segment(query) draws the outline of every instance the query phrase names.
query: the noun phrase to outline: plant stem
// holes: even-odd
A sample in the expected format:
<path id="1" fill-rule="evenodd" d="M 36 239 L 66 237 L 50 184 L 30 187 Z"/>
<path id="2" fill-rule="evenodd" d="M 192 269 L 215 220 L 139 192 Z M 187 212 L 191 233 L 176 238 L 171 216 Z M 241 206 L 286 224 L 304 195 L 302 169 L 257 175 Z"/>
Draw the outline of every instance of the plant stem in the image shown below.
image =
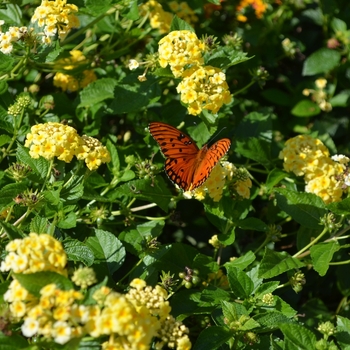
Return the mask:
<path id="1" fill-rule="evenodd" d="M 297 257 L 307 250 L 312 246 L 318 242 L 328 231 L 329 230 L 325 227 L 319 236 L 317 237 L 313 240 L 307 245 L 298 252 L 292 256 L 295 258 Z"/>

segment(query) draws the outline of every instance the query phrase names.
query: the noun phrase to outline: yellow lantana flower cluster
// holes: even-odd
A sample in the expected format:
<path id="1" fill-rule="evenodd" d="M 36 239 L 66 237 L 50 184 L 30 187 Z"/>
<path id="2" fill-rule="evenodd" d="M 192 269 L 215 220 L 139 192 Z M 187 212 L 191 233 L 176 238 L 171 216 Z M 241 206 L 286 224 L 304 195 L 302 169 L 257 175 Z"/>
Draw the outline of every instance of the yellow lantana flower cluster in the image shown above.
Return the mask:
<path id="1" fill-rule="evenodd" d="M 223 194 L 223 190 L 226 185 L 231 189 L 229 190 L 240 197 L 240 198 L 249 199 L 250 195 L 250 188 L 252 187 L 252 183 L 246 170 L 242 168 L 238 170 L 231 162 L 226 161 L 216 164 L 207 180 L 200 186 L 192 191 L 183 192 L 184 198 L 189 199 L 194 198 L 198 200 L 205 200 L 207 193 L 211 199 L 212 198 L 215 203 L 221 200 Z"/>
<path id="2" fill-rule="evenodd" d="M 77 75 L 72 75 L 60 72 L 56 73 L 53 79 L 53 85 L 60 88 L 64 91 L 77 91 L 85 87 L 97 79 L 95 72 L 87 69 Z M 80 65 L 87 64 L 86 58 L 80 50 L 73 50 L 69 52 L 71 57 L 58 60 L 55 64 L 55 69 L 60 70 L 60 69 L 67 70 L 72 70 Z"/>
<path id="3" fill-rule="evenodd" d="M 130 284 L 130 289 L 128 293 L 124 295 L 113 291 L 107 287 L 103 287 L 95 292 L 93 297 L 98 303 L 100 310 L 95 316 L 91 317 L 87 324 L 87 330 L 90 335 L 94 337 L 99 337 L 103 335 L 109 335 L 109 340 L 102 344 L 102 349 L 150 349 L 153 338 L 160 338 L 161 342 L 157 348 L 161 349 L 166 343 L 168 347 L 180 350 L 191 349 L 191 344 L 187 335 L 188 329 L 179 322 L 175 322 L 170 313 L 171 309 L 168 301 L 165 300 L 167 294 L 165 290 L 159 286 L 153 288 L 146 285 L 146 282 L 140 279 L 134 279 Z M 173 333 L 176 326 L 176 334 Z M 171 323 L 173 327 L 168 326 Z M 165 329 L 169 330 L 164 333 Z"/>
<path id="4" fill-rule="evenodd" d="M 158 45 L 159 61 L 160 65 L 164 68 L 169 65 L 171 70 L 175 77 L 180 78 L 186 65 L 201 65 L 204 63 L 202 55 L 205 49 L 205 45 L 204 42 L 200 41 L 194 32 L 187 30 L 181 30 L 179 31 L 173 31 L 159 41 Z"/>
<path id="5" fill-rule="evenodd" d="M 245 16 L 245 12 L 246 8 L 251 7 L 254 11 L 255 15 L 258 19 L 262 18 L 263 15 L 267 8 L 267 4 L 262 0 L 242 0 L 239 4 L 236 9 L 238 13 L 237 16 L 237 20 L 242 22 L 246 22 L 248 18 Z"/>
<path id="6" fill-rule="evenodd" d="M 192 9 L 188 6 L 187 2 L 183 2 L 171 1 L 167 3 L 170 9 L 173 13 L 164 10 L 161 4 L 155 0 L 151 0 L 140 6 L 141 11 L 140 11 L 143 16 L 148 13 L 150 18 L 150 24 L 152 28 L 158 29 L 161 34 L 169 32 L 171 24 L 174 14 L 185 21 L 190 24 L 198 21 L 198 17 L 197 17 Z"/>
<path id="7" fill-rule="evenodd" d="M 298 176 L 303 176 L 306 183 L 305 191 L 311 193 L 315 194 L 322 198 L 325 203 L 328 203 L 340 201 L 343 194 L 347 187 L 346 168 L 346 163 L 350 160 L 346 157 L 330 158 L 328 148 L 318 139 L 315 139 L 308 135 L 300 135 L 286 141 L 284 149 L 280 153 L 279 158 L 284 159 L 284 169 L 289 172 L 293 172 Z"/>
<path id="8" fill-rule="evenodd" d="M 29 236 L 22 239 L 16 239 L 8 243 L 5 249 L 9 253 L 1 264 L 0 269 L 2 271 L 7 271 L 11 270 L 15 273 L 21 273 L 25 274 L 43 271 L 52 271 L 64 275 L 66 275 L 65 267 L 67 262 L 67 258 L 61 243 L 48 234 L 43 234 L 39 235 L 35 233 L 30 233 Z"/>
<path id="9" fill-rule="evenodd" d="M 311 96 L 311 99 L 319 105 L 320 109 L 326 112 L 330 112 L 332 110 L 332 106 L 330 102 L 326 101 L 329 97 L 326 90 L 327 80 L 323 78 L 318 78 L 315 82 L 316 89 L 304 89 L 302 93 L 306 96 Z"/>
<path id="10" fill-rule="evenodd" d="M 44 27 L 43 29 L 44 31 L 42 39 L 44 43 L 49 44 L 51 43 L 53 37 L 57 34 L 62 41 L 71 29 L 79 27 L 80 23 L 78 18 L 73 14 L 78 11 L 78 7 L 73 4 L 67 4 L 67 0 L 53 0 L 55 1 L 42 0 L 41 6 L 37 7 L 31 20 L 32 23 L 37 22 L 39 27 Z"/>
<path id="11" fill-rule="evenodd" d="M 9 54 L 12 52 L 13 48 L 13 43 L 16 42 L 22 38 L 26 33 L 27 35 L 27 27 L 23 26 L 24 27 L 15 27 L 11 26 L 6 32 L 1 31 L 1 26 L 6 22 L 2 20 L 0 20 L 0 51 L 4 54 Z"/>
<path id="12" fill-rule="evenodd" d="M 212 113 L 217 113 L 223 104 L 231 103 L 232 99 L 226 80 L 226 75 L 218 68 L 210 66 L 195 66 L 185 71 L 182 76 L 183 79 L 177 87 L 177 92 L 181 93 L 181 101 L 188 105 L 188 112 L 192 115 L 198 115 L 204 109 L 212 111 Z"/>
<path id="13" fill-rule="evenodd" d="M 206 48 L 205 43 L 197 38 L 196 33 L 186 30 L 172 32 L 159 41 L 159 63 L 164 68 L 169 65 L 171 70 L 175 77 L 183 79 L 177 87 L 177 91 L 181 94 L 181 101 L 187 105 L 188 113 L 192 115 L 198 115 L 204 109 L 217 113 L 223 104 L 227 104 L 232 101 L 232 97 L 229 91 L 225 73 L 220 69 L 212 66 L 204 66 L 203 54 Z"/>
<path id="14" fill-rule="evenodd" d="M 96 170 L 102 163 L 106 163 L 110 161 L 110 155 L 107 149 L 97 139 L 87 136 L 80 137 L 75 129 L 69 126 L 53 122 L 49 122 L 44 124 L 39 124 L 32 126 L 31 131 L 27 136 L 25 146 L 30 148 L 29 153 L 31 157 L 36 159 L 40 156 L 49 159 L 56 157 L 60 160 L 69 163 L 75 155 L 80 160 L 85 160 L 87 167 L 91 170 Z"/>

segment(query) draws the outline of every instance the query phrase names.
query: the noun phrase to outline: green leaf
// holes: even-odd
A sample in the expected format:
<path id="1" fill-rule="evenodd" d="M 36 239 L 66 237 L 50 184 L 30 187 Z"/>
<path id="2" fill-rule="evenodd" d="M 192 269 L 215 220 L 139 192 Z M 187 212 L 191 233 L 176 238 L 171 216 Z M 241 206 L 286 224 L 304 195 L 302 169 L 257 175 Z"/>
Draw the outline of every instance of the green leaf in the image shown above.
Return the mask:
<path id="1" fill-rule="evenodd" d="M 62 219 L 61 217 L 60 219 L 57 223 L 57 227 L 64 229 L 67 229 L 76 227 L 77 216 L 76 215 L 74 212 L 70 212 Z"/>
<path id="2" fill-rule="evenodd" d="M 280 282 L 278 281 L 270 281 L 272 282 L 267 282 L 263 283 L 258 287 L 254 293 L 254 294 L 256 298 L 260 298 L 264 296 L 266 294 L 271 293 L 279 286 Z"/>
<path id="3" fill-rule="evenodd" d="M 112 172 L 113 175 L 115 175 L 119 172 L 120 168 L 120 162 L 118 152 L 116 147 L 108 138 L 106 145 L 111 157 L 111 163 L 110 161 L 107 165 L 108 169 Z"/>
<path id="4" fill-rule="evenodd" d="M 350 348 L 350 320 L 347 318 L 337 315 L 337 322 L 336 333 L 333 335 L 336 339 L 341 349 L 345 350 L 349 350 Z"/>
<path id="5" fill-rule="evenodd" d="M 117 80 L 110 78 L 102 78 L 98 80 L 91 83 L 80 92 L 80 97 L 81 101 L 79 107 L 88 107 L 108 99 L 112 99 L 114 96 L 114 91 L 117 84 Z"/>
<path id="6" fill-rule="evenodd" d="M 18 161 L 26 164 L 30 166 L 30 167 L 41 179 L 45 179 L 48 173 L 49 167 L 49 161 L 48 161 L 44 158 L 40 156 L 38 159 L 33 159 L 29 154 L 29 149 L 20 144 L 17 144 L 17 150 L 16 157 Z"/>
<path id="7" fill-rule="evenodd" d="M 89 237 L 85 244 L 93 251 L 95 258 L 95 264 L 106 263 L 110 276 L 121 267 L 124 262 L 126 253 L 124 247 L 119 239 L 109 232 L 97 229 L 95 232 L 97 237 Z"/>
<path id="8" fill-rule="evenodd" d="M 91 249 L 85 244 L 75 239 L 65 239 L 63 242 L 63 246 L 69 260 L 77 262 L 81 262 L 85 265 L 87 266 L 91 266 L 94 262 L 94 255 Z"/>
<path id="9" fill-rule="evenodd" d="M 277 185 L 283 179 L 289 176 L 287 173 L 277 168 L 274 168 L 268 175 L 267 177 L 266 184 L 265 184 L 268 191 L 271 191 L 273 187 Z"/>
<path id="10" fill-rule="evenodd" d="M 72 175 L 69 180 L 65 184 L 65 185 L 62 189 L 60 195 L 61 199 L 67 202 L 73 203 L 77 201 L 77 200 L 81 198 L 84 192 L 84 175 L 80 176 L 74 175 Z"/>
<path id="11" fill-rule="evenodd" d="M 256 112 L 252 112 L 247 115 L 243 119 L 235 130 L 234 134 L 237 139 L 242 141 L 249 138 L 258 138 L 265 141 L 272 141 L 272 119 L 270 115 L 264 115 L 260 113 Z"/>
<path id="12" fill-rule="evenodd" d="M 185 21 L 174 15 L 173 19 L 172 20 L 170 28 L 170 33 L 171 31 L 188 30 L 192 32 L 195 32 L 192 26 Z"/>
<path id="13" fill-rule="evenodd" d="M 227 69 L 228 67 L 244 62 L 254 57 L 245 57 L 248 55 L 245 52 L 236 50 L 231 47 L 219 47 L 208 53 L 204 55 L 205 65 L 209 65 L 223 69 Z"/>
<path id="14" fill-rule="evenodd" d="M 282 188 L 279 188 L 274 190 L 275 192 L 278 206 L 289 215 L 297 222 L 302 225 L 314 229 L 318 229 L 319 227 L 320 220 L 327 212 L 325 205 L 321 198 L 314 194 L 294 191 Z"/>
<path id="15" fill-rule="evenodd" d="M 137 256 L 144 252 L 145 244 L 145 239 L 147 236 L 153 238 L 158 237 L 162 232 L 165 222 L 163 221 L 150 221 L 143 224 L 137 225 L 137 228 L 130 228 L 120 233 L 119 238 L 124 244 L 128 251 L 132 253 Z"/>
<path id="16" fill-rule="evenodd" d="M 12 203 L 13 203 L 13 199 L 25 191 L 28 187 L 28 185 L 24 183 L 12 183 L 14 184 L 9 184 L 4 186 L 1 188 L 0 205 L 0 209 L 4 208 Z"/>
<path id="17" fill-rule="evenodd" d="M 40 234 L 43 233 L 47 233 L 50 225 L 49 221 L 45 218 L 41 217 L 37 215 L 37 216 L 34 217 L 30 224 L 30 231 L 33 232 Z"/>
<path id="18" fill-rule="evenodd" d="M 119 196 L 123 195 L 130 196 L 139 199 L 145 200 L 151 202 L 155 202 L 163 211 L 167 212 L 168 208 L 172 195 L 165 183 L 163 178 L 158 176 L 154 182 L 150 179 L 146 180 L 134 180 L 122 185 L 116 189 L 115 193 Z"/>
<path id="19" fill-rule="evenodd" d="M 328 73 L 339 65 L 341 58 L 340 52 L 326 48 L 322 48 L 310 55 L 305 61 L 303 67 L 302 75 L 307 76 L 314 75 L 322 73 Z"/>
<path id="20" fill-rule="evenodd" d="M 238 258 L 224 264 L 224 265 L 226 269 L 231 268 L 238 268 L 242 270 L 243 270 L 247 267 L 253 262 L 255 261 L 256 257 L 254 253 L 250 251 L 249 251 L 242 256 Z"/>
<path id="21" fill-rule="evenodd" d="M 161 92 L 155 76 L 149 75 L 146 82 L 139 83 L 137 79 L 137 73 L 131 73 L 119 84 L 115 87 L 113 100 L 108 107 L 112 110 L 112 113 L 120 114 L 125 113 L 136 112 L 152 103 L 156 100 L 161 96 Z"/>
<path id="22" fill-rule="evenodd" d="M 10 332 L 10 335 L 5 335 L 4 333 L 0 332 L 0 338 L 1 350 L 10 350 L 27 349 L 29 345 L 26 339 L 22 336 L 18 334 Z"/>
<path id="23" fill-rule="evenodd" d="M 285 342 L 287 340 L 293 345 L 295 349 L 305 350 L 316 349 L 316 336 L 309 330 L 303 326 L 296 324 L 288 323 L 286 324 L 279 324 L 279 328 L 282 332 L 285 338 Z"/>
<path id="24" fill-rule="evenodd" d="M 235 147 L 236 152 L 240 154 L 244 157 L 251 159 L 266 167 L 270 167 L 271 163 L 271 154 L 270 143 L 264 140 L 253 137 L 245 140 L 237 140 L 236 143 L 236 149 Z"/>
<path id="25" fill-rule="evenodd" d="M 259 277 L 264 279 L 268 278 L 272 278 L 292 269 L 296 269 L 300 268 L 305 265 L 297 259 L 292 257 L 286 252 L 275 252 L 265 247 L 265 252 L 263 258 L 259 267 Z"/>
<path id="26" fill-rule="evenodd" d="M 264 89 L 261 93 L 262 96 L 268 101 L 278 105 L 285 106 L 291 106 L 293 102 L 293 100 L 289 94 L 278 89 L 272 88 L 268 89 Z"/>
<path id="27" fill-rule="evenodd" d="M 332 107 L 346 107 L 348 106 L 350 101 L 349 102 L 350 94 L 350 90 L 343 90 L 338 94 L 332 97 L 329 101 L 331 103 Z"/>
<path id="28" fill-rule="evenodd" d="M 214 326 L 210 326 L 212 327 L 208 327 L 201 332 L 198 337 L 197 340 L 192 349 L 195 350 L 213 350 L 218 349 L 221 345 L 225 343 L 232 337 L 232 333 L 224 327 Z"/>
<path id="29" fill-rule="evenodd" d="M 336 241 L 331 241 L 333 242 L 321 243 L 315 245 L 310 248 L 310 253 L 312 260 L 314 269 L 318 272 L 320 276 L 324 276 L 329 268 L 329 264 L 331 261 L 335 252 L 336 252 L 341 248 L 338 242 Z"/>
<path id="30" fill-rule="evenodd" d="M 135 21 L 136 20 L 139 18 L 138 3 L 138 1 L 136 0 L 129 0 L 127 4 L 128 8 L 128 12 L 124 14 L 123 12 L 123 17 L 127 18 L 127 19 Z"/>
<path id="31" fill-rule="evenodd" d="M 266 224 L 262 221 L 261 220 L 254 217 L 249 217 L 242 220 L 238 220 L 236 223 L 237 226 L 243 229 L 248 230 L 252 230 L 257 231 L 266 232 L 268 228 L 267 224 Z"/>
<path id="32" fill-rule="evenodd" d="M 11 138 L 7 135 L 3 134 L 1 135 L 0 136 L 0 147 L 10 142 L 11 140 Z"/>
<path id="33" fill-rule="evenodd" d="M 350 198 L 346 198 L 340 202 L 337 202 L 331 203 L 327 205 L 327 209 L 328 209 L 334 213 L 340 215 L 349 215 L 350 213 Z"/>
<path id="34" fill-rule="evenodd" d="M 338 18 L 334 17 L 331 21 L 331 26 L 333 30 L 337 35 L 337 32 L 346 32 L 347 30 L 347 23 L 342 20 Z"/>
<path id="35" fill-rule="evenodd" d="M 38 298 L 40 295 L 40 290 L 44 287 L 49 284 L 56 284 L 57 287 L 62 290 L 69 290 L 73 289 L 73 285 L 71 281 L 67 278 L 55 272 L 49 271 L 43 271 L 45 272 L 40 272 L 29 274 L 13 274 L 22 286 L 29 292 Z"/>
<path id="36" fill-rule="evenodd" d="M 14 26 L 19 26 L 23 25 L 21 21 L 22 17 L 22 13 L 21 9 L 18 5 L 14 4 L 7 3 L 5 9 L 3 8 L 0 9 L 0 18 L 6 22 L 6 24 L 8 24 Z M 0 63 L 1 61 L 3 59 L 0 59 Z"/>
<path id="37" fill-rule="evenodd" d="M 290 323 L 295 322 L 291 320 L 286 316 L 283 313 L 275 311 L 270 311 L 272 312 L 260 313 L 254 316 L 254 318 L 259 324 L 265 328 L 270 330 L 273 329 L 278 329 L 280 324 L 285 323 Z"/>
<path id="38" fill-rule="evenodd" d="M 298 117 L 309 117 L 313 116 L 318 115 L 321 111 L 320 107 L 315 103 L 310 100 L 305 99 L 300 101 L 295 105 L 291 111 L 291 115 L 292 114 Z"/>
<path id="39" fill-rule="evenodd" d="M 224 265 L 227 270 L 227 277 L 232 291 L 236 297 L 244 299 L 249 297 L 254 289 L 254 285 L 252 281 L 245 272 L 244 272 L 240 269 L 236 267 L 232 267 L 231 265 Z"/>
<path id="40" fill-rule="evenodd" d="M 0 225 L 11 240 L 24 238 L 23 237 L 25 236 L 23 232 L 15 226 L 9 223 L 2 220 L 0 220 Z"/>
<path id="41" fill-rule="evenodd" d="M 275 300 L 275 309 L 278 311 L 282 313 L 286 316 L 292 318 L 296 316 L 297 312 L 297 311 L 292 308 L 291 306 L 278 296 L 274 296 Z"/>

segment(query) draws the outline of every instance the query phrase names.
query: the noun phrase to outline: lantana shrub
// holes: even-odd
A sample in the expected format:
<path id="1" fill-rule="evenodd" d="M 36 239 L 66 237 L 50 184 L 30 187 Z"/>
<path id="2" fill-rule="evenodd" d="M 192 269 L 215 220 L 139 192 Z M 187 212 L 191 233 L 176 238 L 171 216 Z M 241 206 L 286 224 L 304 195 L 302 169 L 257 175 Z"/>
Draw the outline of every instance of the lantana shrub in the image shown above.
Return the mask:
<path id="1" fill-rule="evenodd" d="M 4 2 L 0 9 L 0 349 L 14 349 L 205 349 L 350 349 L 349 276 L 350 152 L 349 148 L 350 54 L 349 36 L 350 4 L 346 1 L 289 0 L 194 1 L 115 1 L 21 0 Z M 152 133 L 161 124 L 165 133 Z"/>

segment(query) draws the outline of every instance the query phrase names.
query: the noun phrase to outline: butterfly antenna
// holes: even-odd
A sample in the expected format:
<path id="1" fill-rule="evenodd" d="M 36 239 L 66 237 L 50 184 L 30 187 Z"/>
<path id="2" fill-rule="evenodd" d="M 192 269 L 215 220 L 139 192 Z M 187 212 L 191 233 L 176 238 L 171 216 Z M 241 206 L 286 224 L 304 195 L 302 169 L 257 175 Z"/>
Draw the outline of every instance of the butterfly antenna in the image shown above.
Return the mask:
<path id="1" fill-rule="evenodd" d="M 223 127 L 221 130 L 216 133 L 217 134 L 213 136 L 208 142 L 208 144 L 212 143 L 216 138 L 217 140 L 217 138 L 223 130 L 227 128 L 228 127 Z"/>

